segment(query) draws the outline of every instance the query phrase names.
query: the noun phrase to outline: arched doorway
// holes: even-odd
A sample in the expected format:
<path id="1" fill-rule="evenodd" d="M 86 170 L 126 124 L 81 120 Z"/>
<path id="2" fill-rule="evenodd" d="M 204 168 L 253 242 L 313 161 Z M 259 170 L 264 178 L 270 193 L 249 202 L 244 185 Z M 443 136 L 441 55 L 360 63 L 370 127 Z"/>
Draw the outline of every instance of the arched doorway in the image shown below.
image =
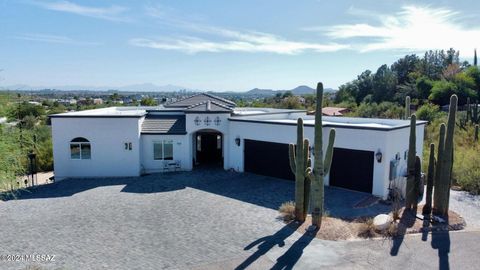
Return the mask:
<path id="1" fill-rule="evenodd" d="M 195 166 L 223 166 L 223 136 L 221 132 L 211 129 L 204 129 L 196 132 L 193 137 L 195 149 L 194 147 Z"/>

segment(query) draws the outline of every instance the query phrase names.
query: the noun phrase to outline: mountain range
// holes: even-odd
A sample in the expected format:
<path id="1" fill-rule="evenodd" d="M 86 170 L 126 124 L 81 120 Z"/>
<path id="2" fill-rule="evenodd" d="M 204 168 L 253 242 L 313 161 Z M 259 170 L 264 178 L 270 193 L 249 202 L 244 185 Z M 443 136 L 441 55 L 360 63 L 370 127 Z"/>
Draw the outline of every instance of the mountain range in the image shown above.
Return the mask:
<path id="1" fill-rule="evenodd" d="M 135 84 L 118 87 L 108 86 L 95 86 L 75 85 L 53 86 L 32 86 L 23 84 L 19 84 L 7 86 L 0 86 L 0 90 L 27 91 L 46 90 L 44 89 L 71 91 L 85 90 L 96 91 L 113 91 L 136 92 L 173 92 L 181 90 L 185 90 L 189 92 L 204 92 L 203 90 L 186 88 L 181 86 L 168 84 L 159 86 L 151 83 L 144 83 L 140 84 Z M 278 93 L 282 93 L 287 91 L 291 91 L 295 95 L 314 94 L 315 89 L 305 85 L 302 85 L 289 90 L 260 89 L 255 88 L 245 92 L 237 92 L 253 95 L 274 95 Z M 333 92 L 337 90 L 331 88 L 326 88 L 324 92 Z M 235 93 L 237 91 L 233 91 L 229 93 Z"/>
<path id="2" fill-rule="evenodd" d="M 314 94 L 316 90 L 306 85 L 302 85 L 295 88 L 288 90 L 283 90 L 263 89 L 255 88 L 246 92 L 247 94 L 256 95 L 274 95 L 278 93 L 281 93 L 289 91 L 293 93 L 291 94 L 297 95 Z M 334 92 L 337 91 L 331 88 L 325 88 L 324 91 L 326 93 L 330 92 Z"/>
<path id="3" fill-rule="evenodd" d="M 116 91 L 147 92 L 172 92 L 181 90 L 194 91 L 201 91 L 199 90 L 190 89 L 180 86 L 167 84 L 161 86 L 150 83 L 144 83 L 142 84 L 135 84 L 118 87 L 110 86 L 97 86 L 75 85 L 51 86 L 33 86 L 21 84 L 0 87 L 0 90 L 15 90 L 19 91 L 26 90 L 24 91 L 33 90 L 43 90 L 47 89 L 56 90 L 73 91 L 80 90 L 103 91 L 116 90 Z"/>

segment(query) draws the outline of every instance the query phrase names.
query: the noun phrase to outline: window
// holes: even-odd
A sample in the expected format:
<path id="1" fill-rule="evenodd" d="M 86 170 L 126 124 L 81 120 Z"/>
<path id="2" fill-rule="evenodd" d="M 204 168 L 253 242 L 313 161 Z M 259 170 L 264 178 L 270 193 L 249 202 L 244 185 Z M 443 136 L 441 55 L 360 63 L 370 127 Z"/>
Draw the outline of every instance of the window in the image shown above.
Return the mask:
<path id="1" fill-rule="evenodd" d="M 154 156 L 154 160 L 173 160 L 173 141 L 169 140 L 166 140 L 158 142 L 154 142 L 153 147 Z"/>
<path id="2" fill-rule="evenodd" d="M 86 139 L 82 137 L 78 137 L 73 139 L 70 143 L 71 160 L 72 159 L 91 159 L 91 147 L 90 142 Z"/>

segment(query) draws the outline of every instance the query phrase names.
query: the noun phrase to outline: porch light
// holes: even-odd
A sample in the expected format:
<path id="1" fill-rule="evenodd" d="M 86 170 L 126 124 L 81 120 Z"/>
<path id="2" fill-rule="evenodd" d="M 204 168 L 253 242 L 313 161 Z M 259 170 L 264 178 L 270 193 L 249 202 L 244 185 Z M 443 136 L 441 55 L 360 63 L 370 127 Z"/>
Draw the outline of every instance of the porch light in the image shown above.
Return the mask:
<path id="1" fill-rule="evenodd" d="M 235 140 L 235 144 L 238 146 L 240 146 L 241 139 L 238 137 L 236 137 Z"/>
<path id="2" fill-rule="evenodd" d="M 382 155 L 383 156 L 380 150 L 381 149 L 378 149 L 375 155 L 377 162 L 381 163 L 382 159 Z"/>

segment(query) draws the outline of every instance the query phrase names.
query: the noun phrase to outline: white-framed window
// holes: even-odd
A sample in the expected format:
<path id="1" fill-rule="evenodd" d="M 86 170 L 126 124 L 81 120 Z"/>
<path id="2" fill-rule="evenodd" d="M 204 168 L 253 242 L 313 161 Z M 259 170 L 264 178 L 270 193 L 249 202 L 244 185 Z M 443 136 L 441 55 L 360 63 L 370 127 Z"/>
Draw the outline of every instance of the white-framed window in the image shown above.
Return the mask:
<path id="1" fill-rule="evenodd" d="M 171 140 L 165 140 L 161 141 L 158 141 L 153 143 L 153 148 L 154 160 L 173 160 L 173 141 Z"/>
<path id="2" fill-rule="evenodd" d="M 71 159 L 91 159 L 91 146 L 90 142 L 86 139 L 82 137 L 78 137 L 71 140 L 70 145 L 70 149 Z"/>

